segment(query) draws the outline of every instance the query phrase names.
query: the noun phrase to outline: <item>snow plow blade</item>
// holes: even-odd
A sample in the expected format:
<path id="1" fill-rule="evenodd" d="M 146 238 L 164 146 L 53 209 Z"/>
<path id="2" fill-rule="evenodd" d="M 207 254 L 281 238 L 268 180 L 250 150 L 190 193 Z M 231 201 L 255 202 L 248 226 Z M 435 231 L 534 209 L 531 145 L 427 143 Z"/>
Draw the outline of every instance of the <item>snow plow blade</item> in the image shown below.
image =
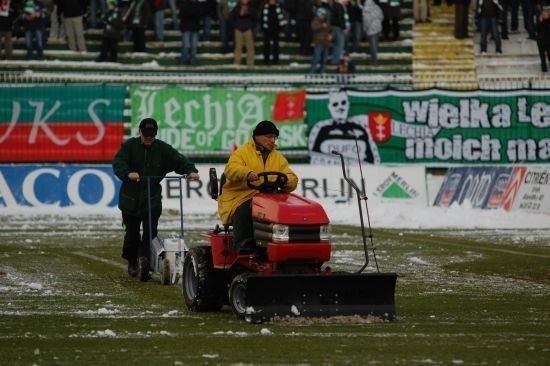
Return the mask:
<path id="1" fill-rule="evenodd" d="M 397 273 L 339 273 L 327 275 L 303 274 L 281 274 L 265 276 L 257 275 L 248 276 L 246 287 L 246 303 L 247 311 L 246 320 L 259 323 L 276 317 L 325 317 L 358 315 L 362 316 L 371 315 L 390 320 L 395 319 L 395 292 Z"/>

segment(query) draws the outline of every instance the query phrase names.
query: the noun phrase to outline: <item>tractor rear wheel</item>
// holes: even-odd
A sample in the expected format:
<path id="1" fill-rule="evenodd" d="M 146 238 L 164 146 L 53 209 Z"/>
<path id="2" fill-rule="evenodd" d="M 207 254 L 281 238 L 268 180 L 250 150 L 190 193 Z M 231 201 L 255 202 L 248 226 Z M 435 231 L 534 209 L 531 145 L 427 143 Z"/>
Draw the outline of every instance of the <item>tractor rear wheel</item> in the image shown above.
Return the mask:
<path id="1" fill-rule="evenodd" d="M 232 309 L 236 316 L 241 320 L 245 320 L 247 313 L 246 291 L 247 281 L 249 273 L 242 273 L 234 278 L 229 289 L 229 301 Z"/>
<path id="2" fill-rule="evenodd" d="M 220 310 L 224 303 L 224 291 L 225 284 L 222 277 L 216 273 L 213 267 L 211 249 L 209 246 L 192 247 L 187 253 L 184 259 L 183 266 L 183 270 L 182 287 L 184 300 L 189 310 L 200 312 Z"/>

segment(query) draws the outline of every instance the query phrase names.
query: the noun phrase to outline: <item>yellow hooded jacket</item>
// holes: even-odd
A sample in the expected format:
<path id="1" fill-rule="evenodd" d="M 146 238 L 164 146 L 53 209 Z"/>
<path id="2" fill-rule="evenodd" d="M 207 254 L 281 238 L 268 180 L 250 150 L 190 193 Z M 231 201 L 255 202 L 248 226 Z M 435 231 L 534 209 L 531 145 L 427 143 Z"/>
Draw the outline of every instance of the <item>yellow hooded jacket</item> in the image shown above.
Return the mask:
<path id="1" fill-rule="evenodd" d="M 248 187 L 246 177 L 252 170 L 257 174 L 268 171 L 274 171 L 286 174 L 288 178 L 288 187 L 285 191 L 290 192 L 297 188 L 298 178 L 295 173 L 291 170 L 287 160 L 278 150 L 271 150 L 264 165 L 261 152 L 257 150 L 256 145 L 252 137 L 249 142 L 243 145 L 231 154 L 224 171 L 226 181 L 223 187 L 222 192 L 218 199 L 218 212 L 223 224 L 230 224 L 232 216 L 238 207 L 260 191 Z"/>

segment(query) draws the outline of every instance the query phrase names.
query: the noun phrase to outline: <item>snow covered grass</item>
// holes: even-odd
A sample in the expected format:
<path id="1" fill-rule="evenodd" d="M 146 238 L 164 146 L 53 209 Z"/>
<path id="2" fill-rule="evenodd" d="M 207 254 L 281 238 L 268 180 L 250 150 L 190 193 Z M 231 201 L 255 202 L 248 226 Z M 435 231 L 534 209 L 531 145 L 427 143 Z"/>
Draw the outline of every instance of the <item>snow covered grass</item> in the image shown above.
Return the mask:
<path id="1" fill-rule="evenodd" d="M 180 286 L 162 286 L 157 280 L 141 283 L 127 276 L 125 264 L 119 257 L 122 234 L 118 215 L 97 215 L 73 217 L 69 215 L 3 216 L 0 226 L 0 348 L 3 364 L 168 364 L 179 365 L 202 364 L 283 364 L 287 365 L 392 364 L 489 364 L 543 365 L 550 359 L 550 332 L 548 328 L 550 291 L 550 229 L 382 229 L 372 231 L 380 270 L 398 272 L 396 296 L 397 321 L 383 322 L 368 318 L 332 319 L 313 321 L 286 319 L 264 324 L 251 324 L 236 320 L 228 306 L 217 313 L 191 313 L 184 307 Z M 335 251 L 330 265 L 336 270 L 357 270 L 364 262 L 360 232 L 357 227 L 338 226 L 333 229 Z M 206 215 L 186 220 L 185 240 L 191 246 L 201 243 L 199 233 L 214 220 Z M 164 230 L 178 229 L 179 221 L 166 214 L 162 222 Z M 374 270 L 374 260 L 371 254 L 368 271 Z"/>

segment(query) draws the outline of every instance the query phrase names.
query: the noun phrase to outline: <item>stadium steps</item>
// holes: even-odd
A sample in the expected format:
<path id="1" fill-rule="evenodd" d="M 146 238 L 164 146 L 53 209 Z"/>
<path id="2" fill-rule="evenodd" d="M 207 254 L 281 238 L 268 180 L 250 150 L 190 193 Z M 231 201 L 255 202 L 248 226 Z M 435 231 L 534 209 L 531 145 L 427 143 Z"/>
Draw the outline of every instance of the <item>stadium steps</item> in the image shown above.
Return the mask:
<path id="1" fill-rule="evenodd" d="M 413 89 L 422 89 L 434 87 L 446 89 L 468 90 L 477 88 L 476 70 L 473 41 L 471 38 L 461 39 L 454 38 L 454 6 L 439 5 L 430 7 L 431 22 L 415 23 L 413 27 Z"/>
<path id="2" fill-rule="evenodd" d="M 9 73 L 39 73 L 45 76 L 46 72 L 84 73 L 95 76 L 106 74 L 127 73 L 144 74 L 174 75 L 174 73 L 205 76 L 212 75 L 232 77 L 242 75 L 245 80 L 261 74 L 272 75 L 272 82 L 277 83 L 281 76 L 295 75 L 296 79 L 302 78 L 309 68 L 311 57 L 299 55 L 297 42 L 281 42 L 280 62 L 276 65 L 263 65 L 262 60 L 262 32 L 258 32 L 255 44 L 256 59 L 255 66 L 249 67 L 243 64 L 238 66 L 233 65 L 233 53 L 222 53 L 217 30 L 214 25 L 212 29 L 211 39 L 216 41 L 199 42 L 197 65 L 193 66 L 179 65 L 181 34 L 178 30 L 172 30 L 170 23 L 165 29 L 165 42 L 155 42 L 152 30 L 147 30 L 147 53 L 133 53 L 131 41 L 120 41 L 119 47 L 118 63 L 99 63 L 95 61 L 99 53 L 102 31 L 98 29 L 89 29 L 85 31 L 87 48 L 87 52 L 75 52 L 68 50 L 66 41 L 50 39 L 45 50 L 45 57 L 48 62 L 26 61 L 24 40 L 21 36 L 15 40 L 13 61 L 0 61 L 0 69 Z M 367 41 L 360 43 L 360 52 L 350 54 L 356 65 L 356 75 L 345 79 L 366 80 L 370 78 L 377 80 L 376 84 L 394 87 L 403 80 L 408 80 L 400 87 L 409 88 L 412 71 L 412 0 L 405 0 L 402 6 L 401 39 L 393 42 L 385 41 L 379 43 L 378 65 L 368 65 L 368 45 Z M 331 80 L 342 79 L 336 72 L 336 66 L 327 65 L 325 73 L 331 76 Z M 312 76 L 309 80 L 324 79 Z M 164 20 L 170 22 L 170 17 L 166 16 Z"/>
<path id="3" fill-rule="evenodd" d="M 86 34 L 87 40 L 87 52 L 76 52 L 67 50 L 65 41 L 50 40 L 45 51 L 45 56 L 48 61 L 56 61 L 45 63 L 29 62 L 25 61 L 25 47 L 22 39 L 16 39 L 13 62 L 2 62 L 5 69 L 19 70 L 26 67 L 30 67 L 34 70 L 59 69 L 76 67 L 75 61 L 94 62 L 95 66 L 89 63 L 83 67 L 85 71 L 119 71 L 128 67 L 134 70 L 141 68 L 149 72 L 153 66 L 159 72 L 179 70 L 183 72 L 198 73 L 208 72 L 247 73 L 263 72 L 274 73 L 305 73 L 309 67 L 311 57 L 299 55 L 297 49 L 297 44 L 290 42 L 282 42 L 280 60 L 279 65 L 262 65 L 262 44 L 260 40 L 255 42 L 256 59 L 255 66 L 251 67 L 244 65 L 239 66 L 233 65 L 233 53 L 222 53 L 217 51 L 220 47 L 219 42 L 200 42 L 196 66 L 179 65 L 179 41 L 169 40 L 162 42 L 147 42 L 147 52 L 137 53 L 131 51 L 131 42 L 124 41 L 120 43 L 119 63 L 95 63 L 99 50 L 100 42 L 95 36 L 96 30 L 88 30 Z M 398 42 L 386 42 L 381 44 L 380 49 L 379 64 L 375 66 L 367 65 L 367 52 L 352 53 L 357 67 L 357 72 L 379 74 L 410 73 L 412 62 L 411 42 L 409 38 Z M 361 44 L 361 50 L 366 50 L 369 45 L 365 42 Z M 327 71 L 331 72 L 336 69 L 327 64 Z M 66 65 L 65 62 L 74 62 Z M 177 33 L 173 31 L 168 33 Z M 407 35 L 406 31 L 402 32 Z"/>
<path id="4" fill-rule="evenodd" d="M 477 74 L 485 77 L 501 75 L 504 77 L 509 76 L 525 75 L 535 77 L 542 73 L 541 71 L 540 60 L 536 41 L 527 39 L 527 33 L 523 30 L 515 32 L 509 34 L 508 40 L 502 40 L 502 54 L 496 54 L 494 43 L 491 39 L 488 39 L 488 52 L 482 55 L 479 51 L 480 34 L 476 33 L 475 51 Z M 519 24 L 524 24 L 521 20 Z"/>

